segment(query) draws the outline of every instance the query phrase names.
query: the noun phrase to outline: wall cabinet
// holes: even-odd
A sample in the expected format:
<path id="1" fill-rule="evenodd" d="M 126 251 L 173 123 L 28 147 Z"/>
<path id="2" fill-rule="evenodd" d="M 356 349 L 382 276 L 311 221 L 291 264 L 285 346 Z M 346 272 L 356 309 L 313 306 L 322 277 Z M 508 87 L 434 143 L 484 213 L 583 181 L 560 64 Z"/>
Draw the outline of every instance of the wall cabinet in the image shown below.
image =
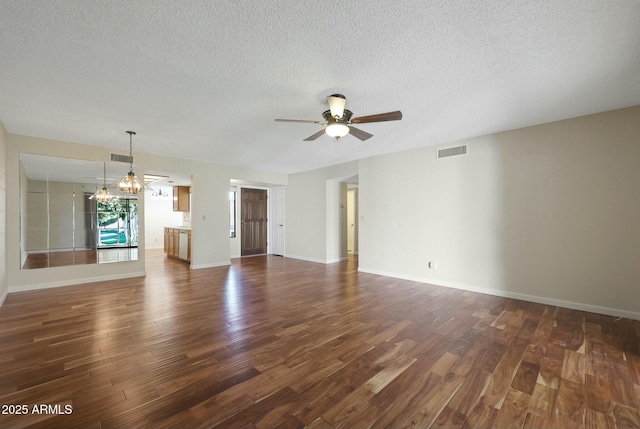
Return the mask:
<path id="1" fill-rule="evenodd" d="M 188 186 L 173 186 L 173 211 L 188 212 L 190 211 L 190 194 Z"/>
<path id="2" fill-rule="evenodd" d="M 168 257 L 184 260 L 190 263 L 191 257 L 191 231 L 186 229 L 176 228 L 164 228 L 164 251 Z M 181 240 L 183 241 L 181 246 Z"/>

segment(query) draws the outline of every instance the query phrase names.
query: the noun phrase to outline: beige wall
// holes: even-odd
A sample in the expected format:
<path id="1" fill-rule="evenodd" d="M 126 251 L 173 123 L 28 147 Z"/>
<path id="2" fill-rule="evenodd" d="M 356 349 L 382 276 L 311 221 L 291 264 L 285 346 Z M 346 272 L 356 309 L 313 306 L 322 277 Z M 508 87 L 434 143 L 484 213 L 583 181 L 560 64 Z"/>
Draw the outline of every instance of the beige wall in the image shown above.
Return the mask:
<path id="1" fill-rule="evenodd" d="M 6 155 L 7 149 L 7 134 L 3 124 L 0 120 L 0 306 L 3 303 L 8 293 L 8 288 L 6 262 L 6 189 L 6 171 L 7 159 Z"/>
<path id="2" fill-rule="evenodd" d="M 286 221 L 286 231 L 285 248 L 286 256 L 306 260 L 324 263 L 340 260 L 344 240 L 341 234 L 346 234 L 346 230 L 341 223 L 342 216 L 341 211 L 341 193 L 344 188 L 340 181 L 358 174 L 358 161 L 354 161 L 325 168 L 290 175 L 286 193 L 285 215 Z"/>
<path id="3" fill-rule="evenodd" d="M 361 160 L 359 170 L 360 248 L 360 270 L 369 272 L 629 317 L 640 319 L 640 246 L 640 106 L 465 140 L 441 147 L 468 144 L 468 155 L 436 160 L 436 147 L 429 147 Z M 429 261 L 437 261 L 438 269 L 429 269 Z"/>

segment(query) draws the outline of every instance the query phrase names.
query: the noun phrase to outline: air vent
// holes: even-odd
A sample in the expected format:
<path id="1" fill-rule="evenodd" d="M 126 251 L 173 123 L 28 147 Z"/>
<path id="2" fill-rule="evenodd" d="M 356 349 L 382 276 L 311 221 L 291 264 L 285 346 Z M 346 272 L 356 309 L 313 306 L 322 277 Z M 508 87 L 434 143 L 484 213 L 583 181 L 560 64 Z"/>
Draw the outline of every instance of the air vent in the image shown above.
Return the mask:
<path id="1" fill-rule="evenodd" d="M 111 153 L 111 161 L 126 163 L 131 163 L 134 161 L 133 160 L 132 156 L 117 154 Z"/>
<path id="2" fill-rule="evenodd" d="M 458 146 L 454 147 L 439 149 L 437 152 L 437 157 L 438 159 L 448 157 L 461 155 L 465 155 L 467 152 L 467 146 L 465 145 L 461 145 L 463 146 Z"/>

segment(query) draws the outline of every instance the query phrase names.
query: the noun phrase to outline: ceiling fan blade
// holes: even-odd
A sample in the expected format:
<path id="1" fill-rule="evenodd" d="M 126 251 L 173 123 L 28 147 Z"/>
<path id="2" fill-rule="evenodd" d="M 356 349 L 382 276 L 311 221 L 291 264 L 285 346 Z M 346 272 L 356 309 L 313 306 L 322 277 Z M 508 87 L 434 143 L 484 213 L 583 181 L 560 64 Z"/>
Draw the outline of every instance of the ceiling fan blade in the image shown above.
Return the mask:
<path id="1" fill-rule="evenodd" d="M 314 123 L 322 125 L 326 124 L 325 123 L 321 121 L 311 120 L 306 120 L 288 119 L 275 119 L 275 121 L 284 122 L 289 122 L 308 123 Z"/>
<path id="2" fill-rule="evenodd" d="M 364 141 L 372 137 L 373 135 L 364 131 L 359 129 L 352 126 L 348 126 L 350 133 L 351 134 L 362 141 Z"/>
<path id="3" fill-rule="evenodd" d="M 385 113 L 359 117 L 351 119 L 350 122 L 355 124 L 377 122 L 400 120 L 402 119 L 402 111 L 394 111 Z"/>
<path id="4" fill-rule="evenodd" d="M 324 134 L 325 134 L 325 129 L 322 129 L 322 130 L 304 139 L 303 141 L 312 141 L 318 138 Z"/>

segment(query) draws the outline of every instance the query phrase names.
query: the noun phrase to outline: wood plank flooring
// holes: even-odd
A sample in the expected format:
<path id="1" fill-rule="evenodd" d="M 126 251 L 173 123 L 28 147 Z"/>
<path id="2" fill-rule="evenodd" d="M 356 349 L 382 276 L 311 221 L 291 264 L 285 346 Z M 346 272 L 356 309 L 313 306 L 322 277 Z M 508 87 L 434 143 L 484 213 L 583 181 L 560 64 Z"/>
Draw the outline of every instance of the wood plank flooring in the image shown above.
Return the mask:
<path id="1" fill-rule="evenodd" d="M 640 322 L 371 275 L 357 272 L 354 260 L 329 266 L 272 256 L 262 256 L 234 260 L 232 266 L 190 271 L 185 264 L 168 259 L 161 252 L 148 252 L 147 277 L 10 294 L 0 311 L 0 428 L 8 428 L 286 428 L 640 428 Z"/>

